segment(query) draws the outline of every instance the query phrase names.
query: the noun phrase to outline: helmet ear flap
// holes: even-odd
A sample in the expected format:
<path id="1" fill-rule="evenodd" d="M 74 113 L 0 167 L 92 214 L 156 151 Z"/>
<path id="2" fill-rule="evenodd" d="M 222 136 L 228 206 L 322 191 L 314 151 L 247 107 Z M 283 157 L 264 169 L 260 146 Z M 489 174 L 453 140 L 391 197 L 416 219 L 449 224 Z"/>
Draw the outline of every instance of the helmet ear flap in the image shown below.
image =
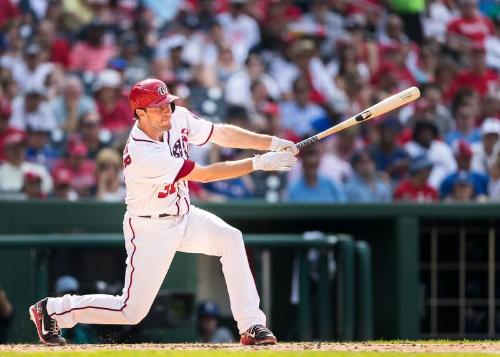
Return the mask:
<path id="1" fill-rule="evenodd" d="M 174 101 L 173 101 L 169 103 L 171 108 L 171 109 L 172 114 L 175 110 L 176 106 Z"/>

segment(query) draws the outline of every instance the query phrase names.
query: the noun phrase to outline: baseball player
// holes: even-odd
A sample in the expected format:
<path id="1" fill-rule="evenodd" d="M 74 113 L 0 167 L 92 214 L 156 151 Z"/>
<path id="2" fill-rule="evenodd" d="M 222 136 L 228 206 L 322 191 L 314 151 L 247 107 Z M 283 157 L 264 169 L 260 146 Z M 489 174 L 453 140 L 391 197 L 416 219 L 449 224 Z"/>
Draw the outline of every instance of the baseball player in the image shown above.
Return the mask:
<path id="1" fill-rule="evenodd" d="M 275 137 L 251 132 L 235 126 L 211 123 L 198 117 L 185 108 L 175 105 L 176 96 L 172 95 L 163 81 L 155 79 L 146 79 L 134 85 L 129 94 L 129 103 L 136 119 L 123 152 L 123 165 L 127 191 L 126 200 L 127 209 L 124 216 L 123 227 L 127 256 L 124 288 L 121 296 L 99 294 L 91 295 L 66 295 L 56 298 L 46 298 L 29 307 L 30 318 L 34 323 L 41 342 L 50 345 L 64 345 L 66 341 L 61 335 L 60 328 L 71 328 L 78 323 L 91 324 L 137 324 L 146 316 L 163 281 L 176 251 L 219 256 L 230 299 L 231 309 L 241 335 L 240 342 L 245 345 L 260 344 L 274 344 L 278 341 L 271 331 L 265 327 L 267 318 L 259 308 L 259 298 L 248 263 L 241 232 L 214 215 L 190 204 L 187 184 L 189 180 L 208 182 L 239 177 L 257 170 L 274 171 L 289 171 L 296 161 L 297 149 L 293 142 Z M 221 162 L 206 166 L 199 165 L 189 159 L 189 144 L 202 145 L 211 142 L 224 147 L 271 150 L 267 153 L 243 160 Z"/>

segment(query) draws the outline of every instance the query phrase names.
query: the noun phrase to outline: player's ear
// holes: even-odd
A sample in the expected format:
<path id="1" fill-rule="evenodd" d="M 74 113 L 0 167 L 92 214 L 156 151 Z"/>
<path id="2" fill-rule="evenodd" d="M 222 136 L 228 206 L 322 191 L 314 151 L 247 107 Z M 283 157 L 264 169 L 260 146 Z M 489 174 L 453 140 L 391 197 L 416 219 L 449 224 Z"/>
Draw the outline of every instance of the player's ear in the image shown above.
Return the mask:
<path id="1" fill-rule="evenodd" d="M 146 116 L 146 111 L 143 109 L 136 109 L 134 115 L 137 120 L 141 118 L 147 117 Z"/>

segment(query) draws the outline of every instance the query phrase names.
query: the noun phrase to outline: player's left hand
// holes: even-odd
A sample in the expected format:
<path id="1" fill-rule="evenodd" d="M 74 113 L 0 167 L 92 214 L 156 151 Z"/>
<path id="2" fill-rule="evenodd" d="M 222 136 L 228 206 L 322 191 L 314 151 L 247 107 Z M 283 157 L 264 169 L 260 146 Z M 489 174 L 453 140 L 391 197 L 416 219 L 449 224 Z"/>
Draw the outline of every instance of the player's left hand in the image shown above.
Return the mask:
<path id="1" fill-rule="evenodd" d="M 292 141 L 279 138 L 273 135 L 272 140 L 269 149 L 271 151 L 280 151 L 289 152 L 293 154 L 293 155 L 297 155 L 299 151 L 295 144 Z"/>

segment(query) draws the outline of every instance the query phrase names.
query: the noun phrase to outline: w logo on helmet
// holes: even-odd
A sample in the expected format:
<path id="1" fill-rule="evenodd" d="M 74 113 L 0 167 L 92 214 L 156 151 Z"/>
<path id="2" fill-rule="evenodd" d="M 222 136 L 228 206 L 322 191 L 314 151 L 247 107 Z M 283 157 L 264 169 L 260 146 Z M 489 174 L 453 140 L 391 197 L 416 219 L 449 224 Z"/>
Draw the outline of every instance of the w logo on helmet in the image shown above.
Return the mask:
<path id="1" fill-rule="evenodd" d="M 158 87 L 158 92 L 161 94 L 159 95 L 165 96 L 169 93 L 168 92 L 166 85 L 160 85 L 162 86 Z"/>

